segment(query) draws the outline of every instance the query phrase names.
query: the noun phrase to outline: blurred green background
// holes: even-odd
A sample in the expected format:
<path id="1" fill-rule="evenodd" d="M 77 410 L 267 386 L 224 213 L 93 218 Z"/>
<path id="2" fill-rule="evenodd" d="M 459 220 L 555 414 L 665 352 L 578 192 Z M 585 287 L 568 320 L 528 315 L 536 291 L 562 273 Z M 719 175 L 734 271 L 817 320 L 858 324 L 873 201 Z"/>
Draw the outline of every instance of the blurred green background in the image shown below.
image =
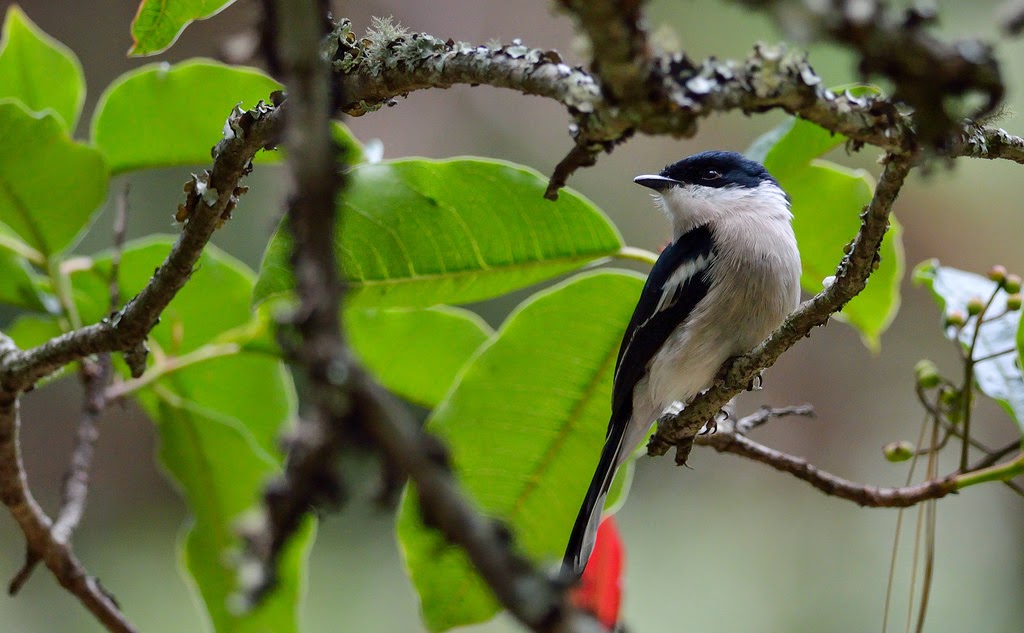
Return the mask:
<path id="1" fill-rule="evenodd" d="M 630 500 L 618 517 L 628 553 L 624 618 L 632 630 L 771 633 L 798 631 L 858 632 L 879 631 L 897 511 L 866 509 L 824 496 L 794 479 L 737 458 L 697 449 L 687 469 L 676 468 L 670 459 L 641 459 Z M 879 447 L 892 440 L 916 438 L 923 413 L 912 394 L 912 366 L 921 357 L 933 358 L 949 375 L 959 371 L 954 349 L 940 336 L 938 312 L 924 290 L 905 284 L 902 310 L 874 357 L 851 330 L 834 322 L 797 346 L 766 375 L 764 391 L 742 397 L 741 412 L 764 404 L 814 403 L 819 419 L 774 422 L 755 437 L 851 479 L 885 485 L 902 483 L 907 469 L 883 461 Z M 182 503 L 153 464 L 153 428 L 135 409 L 112 409 L 103 424 L 88 511 L 74 542 L 79 556 L 116 596 L 131 619 L 146 633 L 201 631 L 206 626 L 177 570 L 174 545 L 185 512 Z M 926 630 L 933 633 L 1016 632 L 1024 629 L 1024 501 L 1001 485 L 985 485 L 939 503 L 936 577 Z M 415 93 L 395 106 L 348 123 L 361 140 L 381 139 L 385 157 L 483 155 L 513 160 L 548 173 L 570 147 L 565 114 L 555 103 L 486 87 Z M 1022 202 L 1024 183 L 1019 165 L 962 160 L 954 168 L 914 174 L 895 208 L 903 224 L 908 266 L 933 256 L 953 266 L 982 272 L 995 262 L 1024 273 Z M 352 482 L 358 498 L 322 524 L 303 618 L 308 631 L 418 631 L 417 601 L 404 575 L 393 538 L 391 513 L 372 504 L 375 481 Z M 754 138 L 783 119 L 779 112 L 751 117 L 735 114 L 707 119 L 694 139 L 636 138 L 569 181 L 612 216 L 630 244 L 654 250 L 667 241 L 667 226 L 632 177 L 710 147 L 743 151 Z M 521 37 L 527 45 L 557 49 L 574 64 L 583 61 L 569 21 L 544 1 L 394 0 L 335 4 L 335 16 L 349 16 L 360 31 L 373 15 L 391 15 L 410 29 L 472 42 Z M 90 87 L 80 137 L 102 88 L 120 73 L 154 60 L 126 58 L 135 0 L 30 0 L 20 3 L 30 18 L 78 53 Z M 649 3 L 650 26 L 662 41 L 673 39 L 692 57 L 742 58 L 754 42 L 784 39 L 768 18 L 714 0 L 661 0 Z M 22 411 L 26 460 L 33 487 L 48 509 L 54 508 L 79 406 L 76 381 L 64 381 L 26 396 Z M 89 614 L 41 569 L 17 598 L 0 597 L 0 632 L 101 632 Z M 279 212 L 282 180 L 277 168 L 261 167 L 247 182 L 252 190 L 215 242 L 255 268 Z M 161 60 L 174 61 L 196 56 L 246 56 L 258 15 L 256 2 L 244 0 L 209 21 L 193 25 Z M 172 218 L 188 168 L 125 176 L 111 190 L 131 184 L 130 235 L 176 231 Z M 996 38 L 996 2 L 939 2 L 942 36 Z M 999 40 L 996 47 L 1008 84 L 1009 116 L 999 124 L 1019 134 L 1024 126 L 1013 112 L 1024 110 L 1024 42 Z M 850 55 L 833 47 L 811 46 L 811 62 L 830 86 L 857 80 Z M 11 519 L 0 516 L 0 578 L 6 582 L 21 565 L 24 545 Z M 984 402 L 975 423 L 980 439 L 999 446 L 1017 434 L 1009 418 Z M 894 594 L 893 631 L 900 630 L 907 607 L 912 540 L 902 543 Z M 85 254 L 109 245 L 109 208 L 78 250 Z M 869 148 L 854 156 L 837 153 L 836 160 L 877 173 L 877 153 Z M 478 308 L 494 324 L 523 294 Z M 518 630 L 502 618 L 472 630 Z"/>

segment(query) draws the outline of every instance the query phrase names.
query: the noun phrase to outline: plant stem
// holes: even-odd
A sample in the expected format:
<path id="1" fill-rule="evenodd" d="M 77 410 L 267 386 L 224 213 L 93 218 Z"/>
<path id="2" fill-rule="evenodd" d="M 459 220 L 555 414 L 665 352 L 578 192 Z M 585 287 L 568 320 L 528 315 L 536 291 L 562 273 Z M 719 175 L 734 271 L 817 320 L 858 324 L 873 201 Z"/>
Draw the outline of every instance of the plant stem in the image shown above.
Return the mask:
<path id="1" fill-rule="evenodd" d="M 652 265 L 657 261 L 658 255 L 650 251 L 636 247 L 624 246 L 617 253 L 612 256 L 616 258 L 640 262 L 645 264 Z"/>
<path id="2" fill-rule="evenodd" d="M 962 388 L 962 409 L 963 437 L 959 470 L 964 473 L 968 468 L 970 441 L 970 429 L 973 398 L 974 366 L 979 361 L 974 359 L 974 353 L 985 315 L 1002 287 L 998 284 L 981 311 L 976 318 L 974 330 L 965 360 L 964 381 Z"/>
<path id="3" fill-rule="evenodd" d="M 216 358 L 236 354 L 241 350 L 240 346 L 235 343 L 207 344 L 181 356 L 168 357 L 164 360 L 159 360 L 142 375 L 138 378 L 111 385 L 106 392 L 106 399 L 111 400 L 120 398 L 150 385 L 162 377 L 190 366 Z"/>

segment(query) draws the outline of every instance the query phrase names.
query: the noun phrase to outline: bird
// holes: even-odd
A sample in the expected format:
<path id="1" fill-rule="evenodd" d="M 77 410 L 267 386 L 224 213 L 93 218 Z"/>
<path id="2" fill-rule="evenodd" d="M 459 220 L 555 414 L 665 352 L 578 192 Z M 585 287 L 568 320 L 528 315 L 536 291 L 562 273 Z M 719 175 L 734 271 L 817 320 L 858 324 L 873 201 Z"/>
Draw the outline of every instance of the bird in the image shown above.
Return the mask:
<path id="1" fill-rule="evenodd" d="M 576 579 L 583 573 L 593 548 L 605 500 L 618 468 L 627 461 L 661 415 L 680 412 L 688 401 L 710 387 L 723 365 L 731 358 L 748 352 L 776 329 L 799 303 L 801 263 L 793 228 L 790 197 L 761 164 L 733 151 L 704 151 L 670 164 L 656 175 L 639 175 L 633 181 L 652 190 L 655 204 L 669 219 L 673 238 L 654 263 L 621 342 L 614 373 L 610 419 L 602 452 L 569 538 L 562 563 L 562 575 Z"/>

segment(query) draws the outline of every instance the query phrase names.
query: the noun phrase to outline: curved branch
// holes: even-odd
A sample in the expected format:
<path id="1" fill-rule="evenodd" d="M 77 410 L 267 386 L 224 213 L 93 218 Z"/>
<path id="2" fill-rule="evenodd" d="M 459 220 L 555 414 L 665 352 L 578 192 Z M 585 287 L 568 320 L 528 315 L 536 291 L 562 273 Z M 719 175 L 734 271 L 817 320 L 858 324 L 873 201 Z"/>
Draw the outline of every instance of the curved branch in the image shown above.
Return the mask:
<path id="1" fill-rule="evenodd" d="M 51 521 L 31 493 L 26 479 L 18 435 L 20 422 L 17 395 L 0 393 L 0 498 L 18 524 L 26 539 L 27 549 L 25 570 L 30 570 L 33 559 L 41 560 L 51 571 L 61 586 L 77 597 L 86 608 L 112 633 L 136 633 L 135 629 L 120 610 L 115 600 L 102 588 L 97 579 L 89 575 L 81 563 L 74 555 L 66 539 L 70 534 L 58 534 Z M 19 574 L 10 585 L 10 593 L 16 591 L 27 571 Z"/>
<path id="2" fill-rule="evenodd" d="M 719 452 L 735 454 L 767 465 L 777 470 L 791 474 L 806 482 L 827 495 L 849 500 L 865 507 L 908 507 L 926 500 L 941 498 L 960 489 L 955 475 L 904 487 L 879 487 L 847 480 L 820 469 L 802 458 L 787 454 L 760 444 L 742 434 L 720 428 L 716 433 L 699 436 L 696 443 L 709 446 Z"/>
<path id="3" fill-rule="evenodd" d="M 983 460 L 966 472 L 957 472 L 917 484 L 900 487 L 881 487 L 850 481 L 818 468 L 803 458 L 788 454 L 763 445 L 747 437 L 746 433 L 773 418 L 790 415 L 813 416 L 813 409 L 806 405 L 774 409 L 767 407 L 734 422 L 728 421 L 718 424 L 715 432 L 696 436 L 694 444 L 710 447 L 721 453 L 731 453 L 766 465 L 777 470 L 791 474 L 826 494 L 855 502 L 862 507 L 899 508 L 912 506 L 924 501 L 937 499 L 971 486 L 992 481 L 999 481 L 1010 484 L 1012 479 L 1024 472 L 1024 453 L 1020 453 L 1012 460 L 1002 463 L 997 463 L 1000 458 L 1020 449 L 1018 441 Z"/>
<path id="4" fill-rule="evenodd" d="M 606 97 L 601 88 L 602 77 L 564 64 L 557 52 L 529 48 L 517 42 L 507 46 L 490 47 L 447 41 L 422 33 L 399 33 L 385 39 L 375 32 L 364 38 L 354 36 L 349 20 L 341 20 L 324 47 L 347 98 L 343 110 L 356 116 L 379 108 L 413 91 L 461 84 L 493 86 L 553 99 L 565 106 L 572 120 L 569 130 L 575 146 L 556 168 L 549 193 L 556 191 L 577 168 L 593 164 L 597 156 L 638 131 L 653 135 L 694 136 L 700 119 L 714 113 L 731 111 L 758 112 L 778 108 L 848 137 L 856 145 L 870 144 L 892 154 L 917 154 L 922 145 L 916 119 L 900 107 L 900 100 L 830 92 L 802 52 L 760 45 L 743 61 L 709 59 L 696 63 L 681 54 L 664 55 L 651 59 L 642 76 L 646 91 L 629 101 Z M 999 159 L 1024 163 L 1024 138 L 964 119 L 944 139 L 944 155 Z"/>

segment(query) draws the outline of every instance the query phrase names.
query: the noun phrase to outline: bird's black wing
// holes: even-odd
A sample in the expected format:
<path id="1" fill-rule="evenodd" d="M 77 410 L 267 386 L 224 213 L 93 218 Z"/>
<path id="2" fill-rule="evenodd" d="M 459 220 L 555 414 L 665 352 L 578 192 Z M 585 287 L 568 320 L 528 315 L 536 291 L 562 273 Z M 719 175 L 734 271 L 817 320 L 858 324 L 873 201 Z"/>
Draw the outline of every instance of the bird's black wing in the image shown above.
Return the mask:
<path id="1" fill-rule="evenodd" d="M 609 424 L 609 434 L 616 423 L 627 424 L 632 413 L 633 389 L 647 372 L 650 361 L 675 329 L 687 319 L 697 305 L 707 295 L 710 285 L 707 273 L 715 256 L 713 235 L 709 227 L 705 225 L 691 230 L 666 247 L 651 270 L 620 346 L 613 386 L 612 417 Z"/>
<path id="2" fill-rule="evenodd" d="M 712 232 L 706 225 L 686 233 L 666 248 L 653 266 L 620 347 L 614 380 L 612 410 L 605 442 L 598 464 L 569 538 L 563 561 L 563 573 L 577 577 L 582 573 L 594 543 L 603 505 L 618 465 L 620 452 L 634 447 L 623 447 L 622 442 L 632 414 L 634 386 L 647 373 L 650 360 L 662 346 L 675 328 L 686 320 L 695 307 L 707 294 L 710 284 L 706 273 L 715 256 Z"/>

